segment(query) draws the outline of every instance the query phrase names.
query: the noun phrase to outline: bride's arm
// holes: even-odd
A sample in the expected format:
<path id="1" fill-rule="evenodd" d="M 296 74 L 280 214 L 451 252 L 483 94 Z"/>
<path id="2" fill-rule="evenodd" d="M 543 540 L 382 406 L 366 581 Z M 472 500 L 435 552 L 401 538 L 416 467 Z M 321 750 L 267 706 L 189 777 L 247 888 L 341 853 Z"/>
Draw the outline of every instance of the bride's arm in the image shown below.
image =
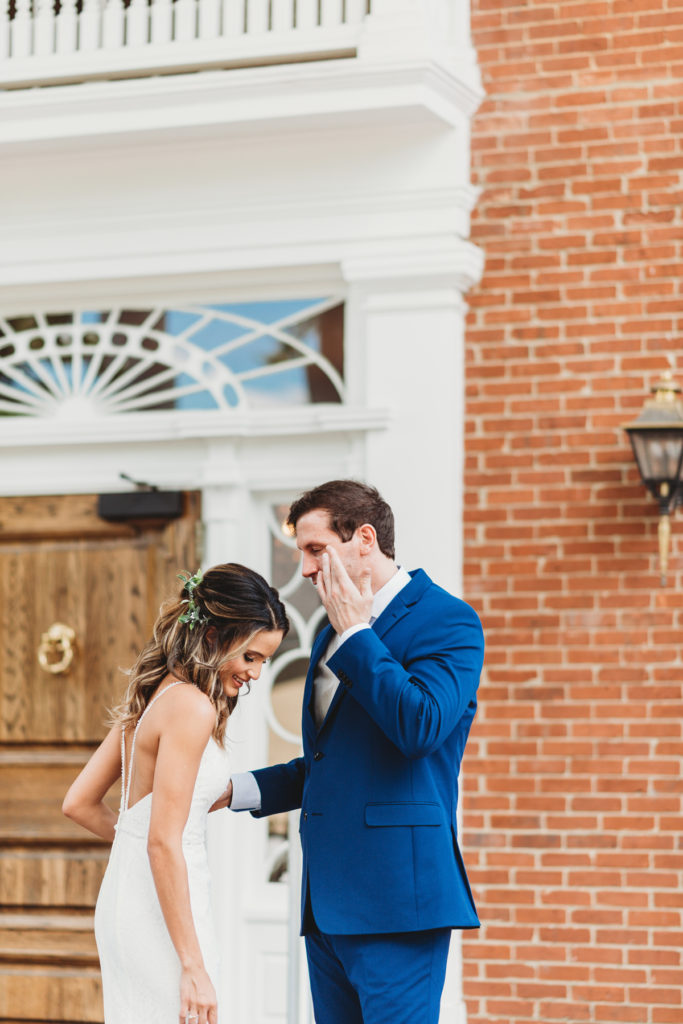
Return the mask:
<path id="1" fill-rule="evenodd" d="M 148 840 L 148 855 L 160 904 L 169 933 L 182 967 L 181 988 L 181 1020 L 188 1014 L 199 1014 L 199 1024 L 215 1019 L 216 997 L 205 967 L 192 915 L 187 870 L 182 847 L 182 835 L 188 816 L 199 764 L 215 724 L 215 708 L 195 687 L 183 686 L 176 689 L 163 709 L 163 717 L 154 772 L 150 826 Z"/>
<path id="2" fill-rule="evenodd" d="M 117 726 L 111 730 L 89 760 L 69 789 L 62 804 L 62 810 L 65 815 L 96 835 L 111 842 L 114 838 L 117 816 L 108 805 L 104 804 L 104 796 L 121 774 L 121 728 Z"/>

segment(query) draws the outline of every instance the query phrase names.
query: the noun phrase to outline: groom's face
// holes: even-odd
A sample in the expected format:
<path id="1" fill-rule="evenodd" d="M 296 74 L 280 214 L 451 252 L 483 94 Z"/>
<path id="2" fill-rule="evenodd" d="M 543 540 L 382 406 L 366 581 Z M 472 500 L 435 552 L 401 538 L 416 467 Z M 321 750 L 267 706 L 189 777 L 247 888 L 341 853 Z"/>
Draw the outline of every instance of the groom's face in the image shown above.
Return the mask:
<path id="1" fill-rule="evenodd" d="M 296 524 L 296 543 L 303 556 L 302 575 L 316 585 L 318 572 L 322 569 L 322 556 L 327 546 L 334 548 L 337 552 L 352 581 L 358 586 L 360 579 L 360 541 L 357 530 L 348 542 L 344 542 L 332 529 L 330 523 L 330 515 L 326 510 L 315 509 L 301 516 Z"/>

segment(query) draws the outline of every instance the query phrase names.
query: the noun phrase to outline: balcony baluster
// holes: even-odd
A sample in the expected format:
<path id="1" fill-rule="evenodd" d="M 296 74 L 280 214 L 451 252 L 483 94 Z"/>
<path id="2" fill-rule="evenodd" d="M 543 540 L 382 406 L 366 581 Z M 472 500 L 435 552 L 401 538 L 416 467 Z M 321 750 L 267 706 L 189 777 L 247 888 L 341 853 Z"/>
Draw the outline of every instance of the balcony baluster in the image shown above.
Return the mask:
<path id="1" fill-rule="evenodd" d="M 247 32 L 251 34 L 261 34 L 269 31 L 269 7 L 268 0 L 248 0 L 247 5 Z"/>
<path id="2" fill-rule="evenodd" d="M 100 32 L 103 14 L 103 5 L 102 0 L 82 0 L 82 6 L 79 18 L 79 50 L 85 52 L 91 52 L 99 49 L 100 43 Z"/>
<path id="3" fill-rule="evenodd" d="M 9 8 L 9 4 L 8 0 L 0 0 L 0 60 L 7 58 L 10 52 L 10 31 Z"/>
<path id="4" fill-rule="evenodd" d="M 327 0 L 321 6 L 321 23 L 323 27 L 335 27 L 344 23 L 344 5 L 343 0 Z"/>
<path id="5" fill-rule="evenodd" d="M 32 45 L 32 22 L 30 6 L 30 0 L 16 0 L 16 10 L 14 19 L 11 25 L 10 52 L 12 57 L 25 57 L 31 53 Z"/>
<path id="6" fill-rule="evenodd" d="M 346 0 L 346 19 L 347 23 L 354 24 L 361 22 L 368 12 L 369 5 L 367 0 Z"/>
<path id="7" fill-rule="evenodd" d="M 244 0 L 223 0 L 223 35 L 228 39 L 243 35 L 245 31 L 245 19 Z"/>
<path id="8" fill-rule="evenodd" d="M 150 36 L 152 44 L 167 44 L 171 42 L 173 37 L 173 16 L 174 16 L 172 0 L 152 0 L 150 11 Z"/>
<path id="9" fill-rule="evenodd" d="M 33 0 L 33 53 L 40 55 L 53 54 L 55 46 L 55 18 L 52 0 Z"/>
<path id="10" fill-rule="evenodd" d="M 178 42 L 184 42 L 196 39 L 197 29 L 197 9 L 195 0 L 175 0 L 175 5 L 174 40 Z"/>
<path id="11" fill-rule="evenodd" d="M 342 55 L 349 56 L 365 44 L 364 20 L 370 8 L 369 0 L 13 0 L 0 0 L 0 87 L 30 87 L 47 82 L 74 81 L 172 71 L 175 65 L 182 67 L 249 65 L 302 59 L 315 60 Z M 385 12 L 377 27 L 383 29 L 390 16 Z M 395 0 L 404 7 L 412 0 Z"/>
<path id="12" fill-rule="evenodd" d="M 121 0 L 105 0 L 102 22 L 102 48 L 106 50 L 119 51 L 123 45 L 125 21 L 124 23 L 125 11 Z"/>
<path id="13" fill-rule="evenodd" d="M 297 22 L 297 28 L 304 30 L 317 27 L 319 23 L 318 18 L 318 4 L 317 0 L 297 0 L 296 12 Z"/>
<path id="14" fill-rule="evenodd" d="M 72 54 L 78 49 L 78 19 L 77 0 L 61 0 L 61 7 L 56 22 L 56 51 L 61 54 Z"/>
<path id="15" fill-rule="evenodd" d="M 131 0 L 126 13 L 126 45 L 130 47 L 138 47 L 147 44 L 149 40 L 149 8 L 146 0 Z"/>
<path id="16" fill-rule="evenodd" d="M 292 30 L 294 26 L 294 5 L 293 0 L 272 0 L 271 15 L 273 32 L 288 32 Z"/>
<path id="17" fill-rule="evenodd" d="M 205 39 L 211 40 L 220 38 L 221 34 L 221 0 L 201 0 L 198 6 L 198 38 Z"/>

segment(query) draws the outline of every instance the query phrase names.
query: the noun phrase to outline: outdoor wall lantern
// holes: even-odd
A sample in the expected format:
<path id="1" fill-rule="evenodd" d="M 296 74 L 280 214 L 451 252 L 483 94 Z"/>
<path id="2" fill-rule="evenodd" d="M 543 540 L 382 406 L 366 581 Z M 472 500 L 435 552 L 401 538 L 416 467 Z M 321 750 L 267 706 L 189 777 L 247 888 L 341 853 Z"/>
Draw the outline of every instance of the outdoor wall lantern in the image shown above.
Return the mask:
<path id="1" fill-rule="evenodd" d="M 659 503 L 660 516 L 658 532 L 659 540 L 659 565 L 662 586 L 666 584 L 670 541 L 670 514 L 679 504 L 683 504 L 683 484 L 681 477 L 683 466 L 683 404 L 678 397 L 682 389 L 673 381 L 671 373 L 667 372 L 652 388 L 654 398 L 646 400 L 643 409 L 635 421 L 623 428 L 628 432 L 636 461 L 644 484 L 657 499 Z"/>

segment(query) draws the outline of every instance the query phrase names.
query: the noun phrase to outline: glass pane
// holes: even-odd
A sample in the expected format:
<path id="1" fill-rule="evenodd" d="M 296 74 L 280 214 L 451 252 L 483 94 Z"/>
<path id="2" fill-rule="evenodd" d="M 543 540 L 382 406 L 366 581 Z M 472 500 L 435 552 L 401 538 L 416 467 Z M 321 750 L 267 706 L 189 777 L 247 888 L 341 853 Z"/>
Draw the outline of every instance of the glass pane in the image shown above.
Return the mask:
<path id="1" fill-rule="evenodd" d="M 1 409 L 5 415 L 92 417 L 129 412 L 172 410 L 223 410 L 342 402 L 344 398 L 344 305 L 334 298 L 304 298 L 271 301 L 165 308 L 65 311 L 0 319 L 0 373 L 3 377 L 5 402 Z M 37 400 L 28 400 L 31 382 L 40 383 Z"/>
<path id="2" fill-rule="evenodd" d="M 683 438 L 676 433 L 661 430 L 638 433 L 630 433 L 634 451 L 643 480 L 649 485 L 666 481 L 670 483 L 677 480 L 683 451 Z"/>

